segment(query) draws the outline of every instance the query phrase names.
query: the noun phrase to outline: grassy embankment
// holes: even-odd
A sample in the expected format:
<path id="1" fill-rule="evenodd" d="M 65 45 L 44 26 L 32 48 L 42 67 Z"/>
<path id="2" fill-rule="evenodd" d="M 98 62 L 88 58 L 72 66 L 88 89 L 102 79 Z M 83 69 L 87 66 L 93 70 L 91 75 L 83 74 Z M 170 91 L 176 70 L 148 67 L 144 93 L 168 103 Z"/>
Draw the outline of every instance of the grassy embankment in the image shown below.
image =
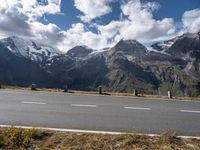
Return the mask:
<path id="1" fill-rule="evenodd" d="M 53 149 L 70 150 L 77 150 L 81 149 L 86 150 L 111 150 L 115 149 L 120 150 L 131 149 L 142 150 L 144 149 L 153 150 L 200 150 L 200 140 L 196 139 L 185 139 L 177 137 L 175 135 L 172 131 L 172 133 L 168 132 L 160 136 L 156 136 L 152 137 L 146 135 L 126 134 L 117 135 L 95 134 L 73 133 L 48 131 L 32 129 L 3 128 L 0 128 L 0 149 L 38 149 L 49 150 Z"/>

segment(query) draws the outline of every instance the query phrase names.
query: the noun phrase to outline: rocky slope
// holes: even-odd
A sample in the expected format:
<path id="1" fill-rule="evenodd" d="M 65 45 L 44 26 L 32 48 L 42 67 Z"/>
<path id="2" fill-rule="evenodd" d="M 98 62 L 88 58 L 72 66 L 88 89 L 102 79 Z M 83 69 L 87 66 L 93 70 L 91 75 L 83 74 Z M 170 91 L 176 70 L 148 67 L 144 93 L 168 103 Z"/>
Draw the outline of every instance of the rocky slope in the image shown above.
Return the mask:
<path id="1" fill-rule="evenodd" d="M 120 40 L 114 47 L 101 50 L 94 50 L 84 46 L 78 46 L 73 48 L 64 54 L 48 46 L 43 45 L 33 41 L 26 40 L 16 37 L 11 37 L 0 41 L 0 82 L 6 84 L 26 86 L 34 82 L 44 87 L 62 87 L 67 84 L 71 89 L 88 90 L 95 90 L 99 85 L 103 85 L 107 91 L 133 92 L 133 87 L 148 93 L 161 93 L 166 94 L 166 90 L 173 90 L 174 94 L 179 95 L 186 95 L 195 96 L 200 94 L 200 33 L 187 33 L 183 35 L 170 40 L 159 43 L 153 44 L 152 48 L 159 52 L 150 51 L 144 46 L 136 40 Z"/>

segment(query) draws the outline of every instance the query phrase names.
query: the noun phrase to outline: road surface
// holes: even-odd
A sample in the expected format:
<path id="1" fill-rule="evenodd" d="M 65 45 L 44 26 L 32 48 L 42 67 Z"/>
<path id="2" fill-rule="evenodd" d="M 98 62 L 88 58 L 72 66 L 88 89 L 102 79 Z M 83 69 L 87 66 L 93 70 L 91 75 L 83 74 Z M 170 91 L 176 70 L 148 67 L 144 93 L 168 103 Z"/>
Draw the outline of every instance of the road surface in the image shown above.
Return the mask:
<path id="1" fill-rule="evenodd" d="M 128 132 L 134 132 L 155 134 L 159 134 L 169 130 L 177 131 L 175 132 L 179 135 L 190 136 L 200 136 L 200 102 L 196 102 L 172 100 L 157 100 L 144 98 L 128 97 L 124 97 L 89 95 L 81 95 L 61 93 L 34 92 L 30 91 L 10 90 L 0 90 L 0 125 L 15 125 L 39 127 L 59 128 L 66 129 L 92 130 L 99 131 Z"/>

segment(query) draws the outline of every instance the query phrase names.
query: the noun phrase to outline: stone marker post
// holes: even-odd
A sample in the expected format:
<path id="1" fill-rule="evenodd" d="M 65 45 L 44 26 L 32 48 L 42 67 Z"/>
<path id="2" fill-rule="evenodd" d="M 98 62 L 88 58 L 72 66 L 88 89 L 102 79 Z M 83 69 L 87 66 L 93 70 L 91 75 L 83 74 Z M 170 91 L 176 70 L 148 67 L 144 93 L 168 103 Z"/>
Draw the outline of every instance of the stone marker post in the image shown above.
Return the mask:
<path id="1" fill-rule="evenodd" d="M 172 92 L 170 91 L 168 91 L 168 98 L 171 99 L 172 99 Z"/>
<path id="2" fill-rule="evenodd" d="M 137 89 L 134 89 L 133 91 L 133 95 L 136 96 L 138 96 L 138 92 Z"/>
<path id="3" fill-rule="evenodd" d="M 99 86 L 98 89 L 99 94 L 102 94 L 102 86 Z"/>
<path id="4" fill-rule="evenodd" d="M 64 92 L 68 92 L 68 86 L 66 84 L 64 87 Z"/>
<path id="5" fill-rule="evenodd" d="M 32 84 L 31 86 L 31 90 L 32 90 L 36 91 L 37 89 L 36 90 L 37 85 L 36 84 Z"/>

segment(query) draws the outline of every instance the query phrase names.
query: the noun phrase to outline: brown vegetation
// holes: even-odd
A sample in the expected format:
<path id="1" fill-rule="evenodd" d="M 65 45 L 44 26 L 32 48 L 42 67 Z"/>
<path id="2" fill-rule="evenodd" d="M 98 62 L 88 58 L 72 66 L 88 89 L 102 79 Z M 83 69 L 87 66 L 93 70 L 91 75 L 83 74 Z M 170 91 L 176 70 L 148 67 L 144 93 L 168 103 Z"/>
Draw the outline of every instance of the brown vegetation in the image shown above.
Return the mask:
<path id="1" fill-rule="evenodd" d="M 0 149 L 40 149 L 49 150 L 53 149 L 70 150 L 77 150 L 81 149 L 86 150 L 111 150 L 115 149 L 120 150 L 129 149 L 144 150 L 142 149 L 155 150 L 200 150 L 200 140 L 194 139 L 185 139 L 176 137 L 174 133 L 168 132 L 160 136 L 151 137 L 146 135 L 127 134 L 117 135 L 95 134 L 74 133 L 58 132 L 31 129 L 1 128 L 0 131 Z"/>

